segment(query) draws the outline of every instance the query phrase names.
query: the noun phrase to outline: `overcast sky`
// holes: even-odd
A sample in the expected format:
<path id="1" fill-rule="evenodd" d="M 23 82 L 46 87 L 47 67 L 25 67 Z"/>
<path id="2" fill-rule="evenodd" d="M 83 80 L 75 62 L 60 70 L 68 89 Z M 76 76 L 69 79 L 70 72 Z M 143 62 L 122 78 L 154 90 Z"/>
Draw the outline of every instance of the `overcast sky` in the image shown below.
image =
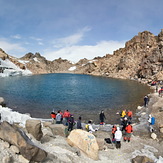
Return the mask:
<path id="1" fill-rule="evenodd" d="M 163 0 L 0 0 L 0 47 L 7 53 L 16 57 L 21 57 L 30 52 L 34 53 L 38 52 L 49 60 L 53 60 L 60 57 L 73 61 L 77 61 L 82 58 L 86 58 L 91 59 L 97 56 L 103 56 L 106 54 L 112 54 L 114 50 L 124 47 L 125 42 L 129 40 L 140 32 L 147 30 L 156 35 L 158 35 L 163 27 L 163 14 L 162 10 L 163 4 Z"/>

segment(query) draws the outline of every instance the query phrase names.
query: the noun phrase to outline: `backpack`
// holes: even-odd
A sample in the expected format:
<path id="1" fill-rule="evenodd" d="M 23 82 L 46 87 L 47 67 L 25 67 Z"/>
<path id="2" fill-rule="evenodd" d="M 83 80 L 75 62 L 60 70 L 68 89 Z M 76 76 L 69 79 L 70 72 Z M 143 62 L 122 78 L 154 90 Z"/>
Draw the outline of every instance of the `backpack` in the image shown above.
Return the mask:
<path id="1" fill-rule="evenodd" d="M 151 125 L 154 125 L 155 123 L 155 118 L 153 116 L 151 119 Z"/>
<path id="2" fill-rule="evenodd" d="M 86 131 L 90 132 L 89 131 L 89 125 L 87 123 L 85 126 Z"/>

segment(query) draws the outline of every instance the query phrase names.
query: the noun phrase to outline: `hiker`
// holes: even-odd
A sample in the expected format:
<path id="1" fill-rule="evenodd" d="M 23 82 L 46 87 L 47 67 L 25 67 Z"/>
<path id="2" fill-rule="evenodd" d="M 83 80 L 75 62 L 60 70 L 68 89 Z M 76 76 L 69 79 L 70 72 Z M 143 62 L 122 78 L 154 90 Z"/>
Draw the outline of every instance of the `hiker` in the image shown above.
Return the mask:
<path id="1" fill-rule="evenodd" d="M 78 119 L 77 124 L 77 129 L 84 129 L 82 128 L 81 119 L 81 115 Z"/>
<path id="2" fill-rule="evenodd" d="M 117 130 L 117 129 L 116 125 L 113 125 L 112 128 L 112 141 L 114 144 L 115 140 L 115 133 Z"/>
<path id="3" fill-rule="evenodd" d="M 148 123 L 149 121 L 149 128 L 150 132 L 154 132 L 154 130 L 153 126 L 155 123 L 155 118 L 151 116 L 153 115 L 149 114 Z"/>
<path id="4" fill-rule="evenodd" d="M 52 124 L 54 124 L 54 120 L 56 119 L 56 112 L 55 114 L 54 110 L 51 112 Z"/>
<path id="5" fill-rule="evenodd" d="M 56 124 L 61 124 L 61 120 L 62 116 L 61 115 L 59 110 L 56 116 Z"/>
<path id="6" fill-rule="evenodd" d="M 92 120 L 88 121 L 88 130 L 87 128 L 88 132 L 92 133 L 96 131 L 97 130 L 93 129 L 92 125 L 92 121 L 90 121 Z"/>
<path id="7" fill-rule="evenodd" d="M 72 114 L 71 114 L 68 120 L 68 131 L 72 131 L 73 129 L 73 127 L 75 124 L 74 118 Z"/>
<path id="8" fill-rule="evenodd" d="M 119 148 L 121 148 L 121 144 L 122 132 L 118 126 L 117 128 L 117 132 L 116 130 L 115 135 L 116 146 L 117 150 Z"/>
<path id="9" fill-rule="evenodd" d="M 149 99 L 147 95 L 144 97 L 144 107 L 146 107 L 149 101 Z"/>
<path id="10" fill-rule="evenodd" d="M 133 128 L 130 122 L 128 122 L 128 124 L 125 129 L 125 134 L 124 139 L 125 143 L 126 141 L 130 142 L 131 138 L 131 133 L 133 132 Z"/>
<path id="11" fill-rule="evenodd" d="M 133 120 L 132 119 L 133 114 L 131 110 L 128 110 L 127 115 L 129 121 Z"/>
<path id="12" fill-rule="evenodd" d="M 68 120 L 70 116 L 70 112 L 67 110 L 65 110 L 63 114 L 63 124 L 66 126 L 68 126 Z"/>
<path id="13" fill-rule="evenodd" d="M 100 125 L 104 125 L 104 119 L 106 119 L 103 109 L 99 115 L 100 123 Z"/>
<path id="14" fill-rule="evenodd" d="M 122 112 L 120 114 L 121 118 L 124 118 L 126 115 L 126 109 L 122 110 Z"/>
<path id="15" fill-rule="evenodd" d="M 123 119 L 121 125 L 122 123 L 122 132 L 126 130 L 125 129 L 127 125 L 128 121 L 127 117 L 123 117 L 125 118 Z"/>

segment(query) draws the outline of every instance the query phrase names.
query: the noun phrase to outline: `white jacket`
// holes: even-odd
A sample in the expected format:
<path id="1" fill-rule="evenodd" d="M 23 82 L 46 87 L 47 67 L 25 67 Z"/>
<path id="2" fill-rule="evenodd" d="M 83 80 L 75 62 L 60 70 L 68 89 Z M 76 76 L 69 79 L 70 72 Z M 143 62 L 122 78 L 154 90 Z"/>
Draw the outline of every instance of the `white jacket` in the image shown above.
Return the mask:
<path id="1" fill-rule="evenodd" d="M 115 133 L 115 140 L 117 141 L 121 141 L 122 135 L 122 130 L 121 132 L 119 127 L 117 127 L 117 131 Z"/>

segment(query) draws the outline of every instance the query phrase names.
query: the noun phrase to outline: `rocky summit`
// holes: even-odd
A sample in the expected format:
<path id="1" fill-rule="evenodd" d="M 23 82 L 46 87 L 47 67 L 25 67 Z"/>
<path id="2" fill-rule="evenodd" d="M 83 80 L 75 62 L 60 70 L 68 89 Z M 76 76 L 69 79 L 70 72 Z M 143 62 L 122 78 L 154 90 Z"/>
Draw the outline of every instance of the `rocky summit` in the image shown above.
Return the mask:
<path id="1" fill-rule="evenodd" d="M 148 31 L 140 32 L 130 40 L 126 42 L 125 47 L 117 50 L 112 54 L 107 54 L 103 57 L 97 57 L 92 60 L 82 59 L 76 63 L 71 63 L 70 61 L 66 60 L 60 58 L 53 61 L 49 61 L 38 53 L 32 54 L 34 53 L 28 53 L 23 57 L 19 59 L 12 57 L 7 54 L 0 48 L 0 56 L 3 60 L 8 59 L 22 69 L 26 69 L 30 70 L 33 74 L 54 73 L 72 73 L 87 74 L 104 76 L 117 78 L 130 79 L 135 79 L 142 78 L 140 79 L 162 80 L 163 78 L 163 28 L 160 33 L 156 36 Z"/>

